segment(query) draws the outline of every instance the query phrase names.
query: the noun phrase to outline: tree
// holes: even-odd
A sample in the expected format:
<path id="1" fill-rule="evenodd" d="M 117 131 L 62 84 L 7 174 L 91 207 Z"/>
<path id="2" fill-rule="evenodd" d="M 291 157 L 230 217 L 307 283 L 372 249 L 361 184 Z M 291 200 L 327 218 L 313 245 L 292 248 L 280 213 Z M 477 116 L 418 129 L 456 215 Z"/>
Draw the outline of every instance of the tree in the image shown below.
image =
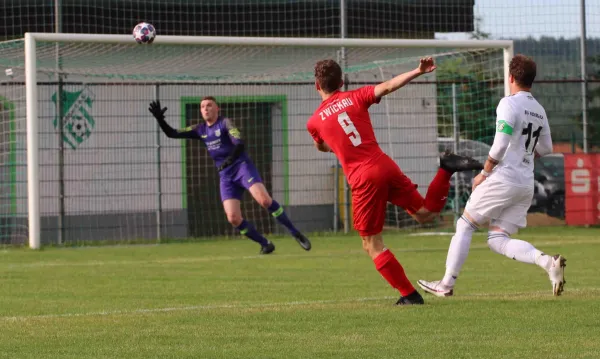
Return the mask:
<path id="1" fill-rule="evenodd" d="M 490 37 L 490 33 L 484 32 L 481 28 L 481 27 L 483 20 L 481 17 L 475 17 L 474 20 L 474 31 L 470 34 L 470 39 L 482 40 L 491 38 Z"/>
<path id="2" fill-rule="evenodd" d="M 495 78 L 484 66 L 493 55 L 485 51 L 462 52 L 442 60 L 438 63 L 437 76 L 438 126 L 438 135 L 442 137 L 451 137 L 453 133 L 453 103 L 452 88 L 454 83 L 456 87 L 456 99 L 459 128 L 461 138 L 471 139 L 489 143 L 493 140 L 495 125 L 495 110 L 496 104 L 502 95 L 502 79 Z M 481 18 L 475 18 L 475 31 L 470 35 L 471 39 L 486 39 L 491 35 L 481 30 Z"/>

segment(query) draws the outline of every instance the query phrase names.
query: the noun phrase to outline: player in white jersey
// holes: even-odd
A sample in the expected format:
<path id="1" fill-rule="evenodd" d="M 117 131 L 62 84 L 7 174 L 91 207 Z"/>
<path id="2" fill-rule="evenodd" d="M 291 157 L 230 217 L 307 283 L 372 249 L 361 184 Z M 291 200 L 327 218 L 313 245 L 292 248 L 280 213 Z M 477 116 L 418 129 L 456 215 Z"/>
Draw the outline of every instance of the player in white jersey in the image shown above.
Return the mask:
<path id="1" fill-rule="evenodd" d="M 418 281 L 419 286 L 427 292 L 440 297 L 452 296 L 455 283 L 461 268 L 467 257 L 473 233 L 482 225 L 489 224 L 488 245 L 491 250 L 515 260 L 526 263 L 537 264 L 547 272 L 552 283 L 553 294 L 557 296 L 562 293 L 565 281 L 564 276 L 565 258 L 560 255 L 548 256 L 527 242 L 509 237 L 526 226 L 526 218 L 534 192 L 534 158 L 552 153 L 552 141 L 547 117 L 544 109 L 531 94 L 530 90 L 536 75 L 536 63 L 531 59 L 522 55 L 517 55 L 511 60 L 509 77 L 511 95 L 502 99 L 497 108 L 496 133 L 493 144 L 483 170 L 474 180 L 472 192 L 463 214 L 456 224 L 456 232 L 451 241 L 446 262 L 446 272 L 442 280 L 430 282 L 422 280 Z"/>

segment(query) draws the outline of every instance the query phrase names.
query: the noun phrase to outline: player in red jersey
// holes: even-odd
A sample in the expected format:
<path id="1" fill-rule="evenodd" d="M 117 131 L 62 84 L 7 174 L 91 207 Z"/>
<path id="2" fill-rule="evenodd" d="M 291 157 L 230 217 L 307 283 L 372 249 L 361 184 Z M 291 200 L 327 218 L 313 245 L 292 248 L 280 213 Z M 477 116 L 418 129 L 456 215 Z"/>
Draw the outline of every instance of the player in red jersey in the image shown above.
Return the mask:
<path id="1" fill-rule="evenodd" d="M 432 181 L 424 199 L 417 190 L 417 186 L 403 173 L 395 162 L 381 150 L 376 139 L 368 111 L 370 106 L 379 102 L 382 97 L 397 90 L 422 74 L 434 71 L 436 67 L 431 57 L 421 59 L 417 68 L 375 86 L 366 86 L 350 91 L 339 91 L 343 84 L 341 68 L 334 60 L 321 60 L 315 66 L 315 79 L 316 89 L 324 100 L 308 121 L 307 128 L 313 139 L 317 149 L 323 152 L 333 152 L 341 163 L 352 191 L 354 226 L 362 238 L 363 248 L 373 260 L 377 270 L 401 295 L 396 305 L 423 304 L 423 298 L 415 289 L 405 274 L 404 269 L 392 253 L 384 245 L 381 233 L 383 229 L 387 201 L 403 208 L 420 223 L 431 221 L 444 207 L 448 194 L 452 174 L 458 171 L 479 170 L 483 168 L 482 164 L 471 158 L 447 153 L 440 158 L 440 168 Z"/>

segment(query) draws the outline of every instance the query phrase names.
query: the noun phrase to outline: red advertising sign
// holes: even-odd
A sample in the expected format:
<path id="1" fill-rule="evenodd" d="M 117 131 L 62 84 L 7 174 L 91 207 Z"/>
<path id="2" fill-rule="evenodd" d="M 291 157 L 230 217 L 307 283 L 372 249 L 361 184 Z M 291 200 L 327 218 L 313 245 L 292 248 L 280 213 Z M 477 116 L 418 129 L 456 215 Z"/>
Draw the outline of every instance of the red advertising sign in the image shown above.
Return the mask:
<path id="1" fill-rule="evenodd" d="M 600 198 L 599 194 L 600 182 L 600 154 L 565 154 L 564 157 L 566 193 L 565 198 L 566 224 L 571 225 L 595 225 L 600 224 Z"/>

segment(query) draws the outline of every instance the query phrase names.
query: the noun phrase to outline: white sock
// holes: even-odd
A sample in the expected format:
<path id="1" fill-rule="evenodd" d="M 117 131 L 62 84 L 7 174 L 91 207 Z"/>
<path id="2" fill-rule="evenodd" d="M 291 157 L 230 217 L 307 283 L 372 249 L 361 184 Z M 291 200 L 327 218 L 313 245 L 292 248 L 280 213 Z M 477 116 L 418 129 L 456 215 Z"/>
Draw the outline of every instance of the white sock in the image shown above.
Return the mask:
<path id="1" fill-rule="evenodd" d="M 441 284 L 449 288 L 454 287 L 455 282 L 462 267 L 467 258 L 473 234 L 477 227 L 462 215 L 457 222 L 456 228 L 456 232 L 451 241 L 448 252 L 446 266 L 446 272 Z"/>
<path id="2" fill-rule="evenodd" d="M 523 263 L 535 264 L 547 270 L 550 264 L 550 257 L 537 249 L 528 242 L 517 239 L 510 239 L 507 234 L 503 232 L 488 232 L 488 245 L 492 251 Z"/>
<path id="3" fill-rule="evenodd" d="M 536 264 L 547 271 L 549 270 L 552 263 L 552 256 L 550 256 L 536 249 L 537 253 L 536 252 L 535 264 Z"/>

